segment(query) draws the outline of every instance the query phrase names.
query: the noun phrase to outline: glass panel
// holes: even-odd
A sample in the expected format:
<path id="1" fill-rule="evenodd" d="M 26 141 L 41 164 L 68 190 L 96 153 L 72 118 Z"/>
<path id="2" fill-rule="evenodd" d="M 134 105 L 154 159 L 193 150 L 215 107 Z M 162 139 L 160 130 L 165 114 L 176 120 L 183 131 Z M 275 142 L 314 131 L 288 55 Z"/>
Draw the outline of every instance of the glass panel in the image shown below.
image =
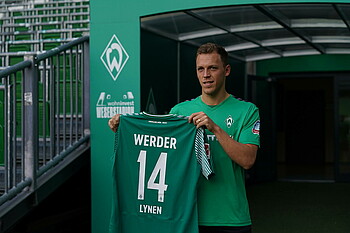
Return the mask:
<path id="1" fill-rule="evenodd" d="M 350 173 L 350 90 L 341 90 L 339 96 L 339 104 L 340 126 L 340 131 L 339 129 L 340 135 L 339 134 L 340 141 L 340 154 L 339 158 L 340 168 L 340 173 Z"/>
<path id="2" fill-rule="evenodd" d="M 178 12 L 176 13 L 165 14 L 146 17 L 141 18 L 142 27 L 149 30 L 156 30 L 158 33 L 163 34 L 170 35 L 175 38 L 184 34 L 193 32 L 200 33 L 205 33 L 209 35 L 212 33 L 215 34 L 223 33 L 223 31 L 210 25 L 203 22 L 185 13 Z"/>
<path id="3" fill-rule="evenodd" d="M 270 10 L 274 11 L 279 14 L 284 16 L 284 17 L 292 20 L 295 19 L 311 19 L 320 18 L 335 19 L 339 19 L 339 17 L 336 11 L 331 4 L 278 4 L 274 5 L 266 5 Z"/>
<path id="4" fill-rule="evenodd" d="M 254 25 L 263 22 L 266 24 L 272 23 L 275 25 L 279 25 L 273 21 L 268 17 L 262 13 L 252 6 L 230 6 L 232 7 L 227 7 L 209 8 L 205 9 L 195 10 L 193 12 L 208 20 L 216 23 L 223 27 L 230 28 L 234 25 L 235 27 L 242 26 Z"/>
<path id="5" fill-rule="evenodd" d="M 328 38 L 329 40 L 334 39 L 332 40 L 339 39 L 349 39 L 350 34 L 349 30 L 345 27 L 345 28 L 334 28 L 326 27 L 328 28 L 320 27 L 317 28 L 299 28 L 294 30 L 301 34 L 313 39 L 313 40 L 322 39 L 326 39 Z"/>
<path id="6" fill-rule="evenodd" d="M 341 4 L 337 5 L 340 12 L 344 18 L 344 20 L 348 23 L 346 24 L 350 24 L 350 5 L 348 4 Z"/>
<path id="7" fill-rule="evenodd" d="M 220 35 L 207 37 L 203 37 L 191 40 L 189 41 L 193 41 L 196 44 L 201 44 L 205 43 L 209 41 L 220 44 L 220 45 L 225 47 L 230 46 L 233 44 L 238 44 L 245 43 L 246 41 L 235 36 L 231 34 L 226 34 L 224 35 Z"/>
<path id="8" fill-rule="evenodd" d="M 290 38 L 295 37 L 295 35 L 285 29 L 273 29 L 269 30 L 259 31 L 260 30 L 243 32 L 238 33 L 239 35 L 253 40 L 262 41 L 271 39 L 282 38 Z"/>
<path id="9" fill-rule="evenodd" d="M 287 56 L 309 55 L 322 53 L 329 54 L 350 54 L 350 34 L 349 30 L 350 18 L 350 4 L 334 4 L 316 3 L 286 4 L 264 4 L 237 6 L 210 7 L 201 9 L 196 9 L 142 17 L 141 22 L 141 28 L 177 41 L 196 46 L 206 42 L 215 42 L 225 47 L 231 56 L 243 61 L 252 61 Z M 305 40 L 315 45 L 311 47 Z"/>

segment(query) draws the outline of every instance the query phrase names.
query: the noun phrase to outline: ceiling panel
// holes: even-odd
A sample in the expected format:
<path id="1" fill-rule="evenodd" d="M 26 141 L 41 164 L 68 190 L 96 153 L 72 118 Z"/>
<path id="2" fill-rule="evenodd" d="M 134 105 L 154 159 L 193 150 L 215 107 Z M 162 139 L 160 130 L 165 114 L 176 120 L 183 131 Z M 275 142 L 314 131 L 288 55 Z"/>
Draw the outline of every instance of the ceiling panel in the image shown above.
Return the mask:
<path id="1" fill-rule="evenodd" d="M 248 38 L 255 41 L 260 42 L 260 43 L 265 40 L 269 40 L 279 38 L 286 38 L 295 37 L 295 35 L 289 31 L 283 28 L 281 29 L 261 30 L 257 30 L 244 32 L 236 33 L 239 35 L 243 37 Z"/>
<path id="2" fill-rule="evenodd" d="M 253 6 L 233 6 L 229 7 L 213 8 L 191 11 L 195 14 L 207 20 L 216 24 L 224 27 L 229 28 L 233 25 L 240 25 L 253 24 L 261 22 L 267 22 L 271 20 L 259 11 Z M 231 23 L 234 22 L 234 24 Z"/>
<path id="3" fill-rule="evenodd" d="M 265 5 L 265 8 L 266 7 L 277 14 L 279 14 L 281 18 L 282 16 L 286 19 L 292 20 L 295 19 L 317 19 L 317 18 L 321 19 L 325 18 L 326 19 L 339 19 L 339 16 L 336 11 L 332 4 L 319 4 L 315 3 L 313 4 L 283 4 L 269 5 Z"/>
<path id="4" fill-rule="evenodd" d="M 144 17 L 141 20 L 141 28 L 168 37 L 181 43 L 185 43 L 197 46 L 207 42 L 213 42 L 224 46 L 232 57 L 244 61 L 252 61 L 277 57 L 319 54 L 350 54 L 350 4 L 326 4 L 317 3 L 313 4 L 265 4 L 241 6 L 226 6 L 184 11 Z"/>

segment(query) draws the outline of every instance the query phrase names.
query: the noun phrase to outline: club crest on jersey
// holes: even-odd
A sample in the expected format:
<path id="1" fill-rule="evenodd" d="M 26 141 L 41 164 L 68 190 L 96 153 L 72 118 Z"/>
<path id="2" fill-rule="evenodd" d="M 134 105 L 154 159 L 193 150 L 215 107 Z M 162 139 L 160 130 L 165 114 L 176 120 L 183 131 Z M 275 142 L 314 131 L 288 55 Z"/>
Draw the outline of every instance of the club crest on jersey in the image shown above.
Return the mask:
<path id="1" fill-rule="evenodd" d="M 225 122 L 228 128 L 230 128 L 234 122 L 234 121 L 231 115 L 229 115 L 227 119 L 226 118 Z"/>
<path id="2" fill-rule="evenodd" d="M 254 125 L 252 130 L 253 134 L 255 134 L 259 135 L 260 131 L 260 121 L 258 121 L 260 120 L 256 121 Z"/>

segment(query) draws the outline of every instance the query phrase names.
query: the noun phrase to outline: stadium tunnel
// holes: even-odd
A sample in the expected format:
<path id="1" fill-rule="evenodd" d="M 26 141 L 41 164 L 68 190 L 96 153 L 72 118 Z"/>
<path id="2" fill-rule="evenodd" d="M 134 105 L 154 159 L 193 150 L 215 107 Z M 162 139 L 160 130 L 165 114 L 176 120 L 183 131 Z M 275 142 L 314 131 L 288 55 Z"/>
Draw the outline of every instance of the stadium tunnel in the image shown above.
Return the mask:
<path id="1" fill-rule="evenodd" d="M 122 98 L 109 94 L 110 101 L 118 105 L 123 101 L 129 101 L 135 111 L 145 111 L 158 114 L 167 114 L 176 103 L 194 98 L 200 94 L 200 87 L 197 82 L 195 68 L 195 53 L 198 46 L 207 42 L 213 42 L 224 46 L 229 53 L 232 70 L 227 80 L 227 91 L 238 97 L 254 103 L 259 107 L 261 118 L 261 145 L 255 166 L 247 172 L 248 182 L 261 182 L 281 180 L 324 182 L 350 182 L 350 1 L 239 1 L 229 4 L 221 1 L 205 2 L 200 4 L 179 2 L 168 6 L 160 1 L 154 1 L 146 6 L 124 2 L 116 11 L 119 17 L 108 25 L 111 29 L 107 32 L 101 31 L 101 25 L 109 20 L 109 9 L 101 7 L 100 3 L 91 3 L 92 13 L 91 37 L 92 51 L 99 51 L 96 61 L 90 61 L 93 65 L 91 77 L 106 78 L 103 85 L 97 81 L 91 94 L 92 103 L 98 108 L 99 104 L 108 102 L 108 93 L 125 93 Z M 94 138 L 96 147 L 92 147 L 93 200 L 97 200 L 108 189 L 108 184 L 102 187 L 98 182 L 106 178 L 106 172 L 96 166 L 108 167 L 107 161 L 102 161 L 100 154 L 102 149 L 98 145 L 103 139 Z M 112 41 L 120 44 L 119 63 L 121 72 L 112 74 L 108 68 L 104 51 Z M 92 125 L 97 133 L 106 134 L 106 127 L 100 128 L 102 120 L 97 117 Z M 106 198 L 93 205 L 96 210 L 101 210 L 108 204 Z M 134 7 L 136 13 L 130 14 L 123 11 L 128 6 Z M 99 219 L 95 229 L 102 225 L 103 220 Z"/>
<path id="2" fill-rule="evenodd" d="M 251 172 L 254 180 L 289 179 L 305 180 L 346 180 L 350 172 L 349 161 L 349 128 L 343 128 L 350 124 L 350 75 L 349 71 L 350 49 L 350 4 L 312 3 L 298 4 L 265 4 L 236 6 L 214 7 L 146 16 L 141 18 L 141 109 L 163 115 L 178 102 L 193 98 L 201 92 L 195 76 L 194 49 L 204 42 L 214 42 L 224 46 L 230 55 L 233 72 L 228 79 L 227 90 L 236 96 L 253 102 L 259 106 L 262 120 L 262 143 L 257 165 Z"/>

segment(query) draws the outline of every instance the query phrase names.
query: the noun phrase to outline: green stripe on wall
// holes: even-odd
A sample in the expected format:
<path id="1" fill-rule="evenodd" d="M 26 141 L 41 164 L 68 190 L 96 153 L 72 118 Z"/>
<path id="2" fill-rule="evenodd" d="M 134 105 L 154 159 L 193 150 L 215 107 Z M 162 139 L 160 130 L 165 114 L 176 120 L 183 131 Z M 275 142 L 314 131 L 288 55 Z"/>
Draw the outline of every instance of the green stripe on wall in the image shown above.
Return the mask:
<path id="1" fill-rule="evenodd" d="M 328 71 L 341 71 L 350 70 L 350 55 L 311 55 L 309 56 L 301 56 L 282 58 L 271 59 L 262 61 L 257 61 L 256 64 L 257 75 L 262 76 L 268 76 L 269 73 L 280 72 L 293 72 Z"/>

